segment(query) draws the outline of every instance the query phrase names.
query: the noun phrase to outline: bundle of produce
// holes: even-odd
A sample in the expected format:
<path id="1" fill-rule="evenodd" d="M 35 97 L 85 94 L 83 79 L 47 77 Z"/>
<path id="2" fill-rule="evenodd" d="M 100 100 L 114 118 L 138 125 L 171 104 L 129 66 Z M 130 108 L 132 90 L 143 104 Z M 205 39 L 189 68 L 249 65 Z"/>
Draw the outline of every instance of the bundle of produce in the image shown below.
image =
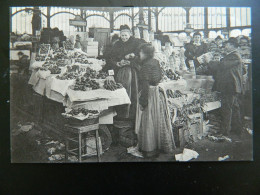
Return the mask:
<path id="1" fill-rule="evenodd" d="M 108 90 L 114 91 L 114 90 L 123 88 L 122 84 L 120 83 L 115 83 L 115 81 L 111 80 L 105 80 L 104 84 L 104 88 Z"/>
<path id="2" fill-rule="evenodd" d="M 67 66 L 67 72 L 79 72 L 80 68 L 78 65 L 75 65 L 71 66 Z"/>
<path id="3" fill-rule="evenodd" d="M 60 74 L 61 72 L 61 70 L 58 66 L 54 65 L 56 66 L 52 66 L 47 69 L 51 71 L 51 74 Z"/>
<path id="4" fill-rule="evenodd" d="M 45 62 L 42 66 L 42 67 L 46 67 L 49 68 L 50 66 L 54 66 L 55 64 L 55 62 L 51 60 L 49 60 Z"/>
<path id="5" fill-rule="evenodd" d="M 51 44 L 40 44 L 40 48 L 39 53 L 40 55 L 44 54 L 47 55 L 49 53 L 50 45 Z"/>
<path id="6" fill-rule="evenodd" d="M 96 77 L 98 79 L 106 79 L 106 77 L 110 76 L 105 72 L 101 71 L 100 70 Z"/>
<path id="7" fill-rule="evenodd" d="M 171 80 L 176 80 L 180 79 L 180 76 L 171 69 L 167 69 L 164 71 L 164 75 L 165 75 Z"/>
<path id="8" fill-rule="evenodd" d="M 93 79 L 97 78 L 97 72 L 94 70 L 88 67 L 86 69 L 86 74 L 85 72 L 84 77 L 88 78 L 92 78 Z"/>
<path id="9" fill-rule="evenodd" d="M 82 64 L 92 64 L 92 63 L 88 61 L 88 59 L 84 57 L 85 58 L 75 58 L 75 62 Z"/>
<path id="10" fill-rule="evenodd" d="M 72 57 L 77 58 L 85 58 L 86 60 L 87 56 L 87 55 L 83 53 L 79 52 L 74 52 L 74 56 Z"/>
<path id="11" fill-rule="evenodd" d="M 66 66 L 67 64 L 66 60 L 62 59 L 58 59 L 56 63 L 57 66 L 62 67 Z"/>
<path id="12" fill-rule="evenodd" d="M 98 83 L 94 80 L 89 80 L 91 79 L 84 77 L 80 77 L 82 78 L 77 78 L 76 80 L 76 84 L 74 85 L 73 90 L 86 91 L 93 89 L 92 90 L 98 89 L 100 88 L 99 83 Z"/>
<path id="13" fill-rule="evenodd" d="M 60 48 L 58 49 L 53 51 L 53 57 L 55 60 L 64 59 L 68 59 L 69 58 L 65 50 L 63 49 L 65 48 Z"/>
<path id="14" fill-rule="evenodd" d="M 73 72 L 66 72 L 62 75 L 58 75 L 56 78 L 60 80 L 70 80 L 78 78 L 79 76 L 77 73 Z"/>
<path id="15" fill-rule="evenodd" d="M 47 56 L 36 56 L 35 59 L 37 61 L 45 61 L 46 57 Z"/>
<path id="16" fill-rule="evenodd" d="M 167 89 L 166 92 L 168 98 L 178 98 L 184 96 L 182 95 L 187 95 L 182 93 L 178 90 L 174 91 L 174 93 L 171 89 Z"/>
<path id="17" fill-rule="evenodd" d="M 67 114 L 69 114 L 73 116 L 77 115 L 82 114 L 86 116 L 87 115 L 95 115 L 99 114 L 99 111 L 95 110 L 90 110 L 83 108 L 76 108 L 78 109 L 73 109 Z"/>

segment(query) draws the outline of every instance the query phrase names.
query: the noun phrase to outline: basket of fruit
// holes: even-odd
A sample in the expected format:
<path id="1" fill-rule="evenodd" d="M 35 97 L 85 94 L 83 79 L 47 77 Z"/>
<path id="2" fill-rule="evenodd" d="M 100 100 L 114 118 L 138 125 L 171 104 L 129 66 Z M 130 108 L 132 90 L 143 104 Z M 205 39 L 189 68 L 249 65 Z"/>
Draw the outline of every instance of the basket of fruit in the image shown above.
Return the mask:
<path id="1" fill-rule="evenodd" d="M 99 122 L 99 118 L 100 112 L 96 110 L 90 110 L 83 108 L 76 108 L 72 109 L 66 109 L 66 112 L 62 114 L 68 124 L 74 126 L 86 126 L 96 124 Z"/>

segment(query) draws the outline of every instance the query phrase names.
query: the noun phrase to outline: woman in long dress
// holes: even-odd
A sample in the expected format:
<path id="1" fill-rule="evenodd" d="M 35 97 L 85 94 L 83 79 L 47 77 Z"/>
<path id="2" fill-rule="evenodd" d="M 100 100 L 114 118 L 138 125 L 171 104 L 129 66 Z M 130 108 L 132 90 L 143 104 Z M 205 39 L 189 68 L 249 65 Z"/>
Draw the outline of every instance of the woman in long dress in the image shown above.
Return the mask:
<path id="1" fill-rule="evenodd" d="M 154 54 L 154 47 L 149 44 L 143 44 L 140 49 L 141 68 L 139 76 L 139 86 L 140 90 L 139 97 L 139 103 L 137 106 L 136 126 L 135 130 L 138 138 L 138 145 L 139 151 L 143 153 L 145 157 L 149 157 L 156 156 L 160 152 L 168 153 L 172 153 L 175 148 L 175 146 L 170 117 L 170 115 L 166 100 L 166 96 L 164 90 L 158 85 L 162 78 L 161 69 L 158 61 L 153 58 Z"/>

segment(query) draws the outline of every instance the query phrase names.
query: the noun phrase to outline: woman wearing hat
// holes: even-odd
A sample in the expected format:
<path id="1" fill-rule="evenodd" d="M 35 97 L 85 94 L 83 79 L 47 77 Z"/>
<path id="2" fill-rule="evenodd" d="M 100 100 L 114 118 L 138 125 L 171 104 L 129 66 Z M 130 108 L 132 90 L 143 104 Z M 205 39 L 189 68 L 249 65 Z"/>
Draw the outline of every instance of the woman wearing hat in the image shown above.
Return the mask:
<path id="1" fill-rule="evenodd" d="M 116 42 L 112 48 L 111 54 L 109 59 L 107 59 L 107 62 L 114 71 L 115 75 L 115 80 L 123 85 L 127 92 L 131 100 L 131 105 L 123 105 L 117 107 L 117 114 L 120 118 L 129 119 L 135 119 L 137 99 L 137 93 L 138 89 L 137 84 L 137 79 L 138 61 L 136 64 L 138 53 L 138 48 L 142 42 L 141 40 L 133 37 L 130 28 L 126 25 L 120 25 L 120 39 Z"/>
<path id="2" fill-rule="evenodd" d="M 187 68 L 191 68 L 190 67 L 189 61 L 193 60 L 195 67 L 196 70 L 200 65 L 200 64 L 197 59 L 197 57 L 201 56 L 203 54 L 207 53 L 207 46 L 206 44 L 202 42 L 201 38 L 201 34 L 199 32 L 195 32 L 193 36 L 193 40 L 185 46 L 185 50 L 186 49 L 184 54 L 186 58 L 185 62 L 187 67 Z"/>

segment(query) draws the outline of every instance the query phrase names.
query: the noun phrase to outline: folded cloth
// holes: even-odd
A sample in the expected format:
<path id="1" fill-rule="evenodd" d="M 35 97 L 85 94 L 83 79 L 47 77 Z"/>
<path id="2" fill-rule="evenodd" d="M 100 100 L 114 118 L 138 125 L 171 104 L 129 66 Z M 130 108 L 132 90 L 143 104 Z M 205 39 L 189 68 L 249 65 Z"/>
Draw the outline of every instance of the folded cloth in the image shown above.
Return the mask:
<path id="1" fill-rule="evenodd" d="M 67 93 L 67 89 L 68 91 L 69 86 L 73 85 L 75 82 L 75 80 L 61 80 L 54 78 L 52 79 L 51 90 L 52 90 L 57 92 L 63 95 L 64 97 Z"/>
<path id="2" fill-rule="evenodd" d="M 49 70 L 45 71 L 41 70 L 38 70 L 38 72 L 37 76 L 40 78 L 45 79 L 51 75 L 51 72 Z"/>
<path id="3" fill-rule="evenodd" d="M 28 84 L 35 86 L 38 82 L 40 78 L 36 75 L 38 75 L 37 71 L 33 70 L 35 71 L 32 71 L 32 73 L 28 82 Z"/>

